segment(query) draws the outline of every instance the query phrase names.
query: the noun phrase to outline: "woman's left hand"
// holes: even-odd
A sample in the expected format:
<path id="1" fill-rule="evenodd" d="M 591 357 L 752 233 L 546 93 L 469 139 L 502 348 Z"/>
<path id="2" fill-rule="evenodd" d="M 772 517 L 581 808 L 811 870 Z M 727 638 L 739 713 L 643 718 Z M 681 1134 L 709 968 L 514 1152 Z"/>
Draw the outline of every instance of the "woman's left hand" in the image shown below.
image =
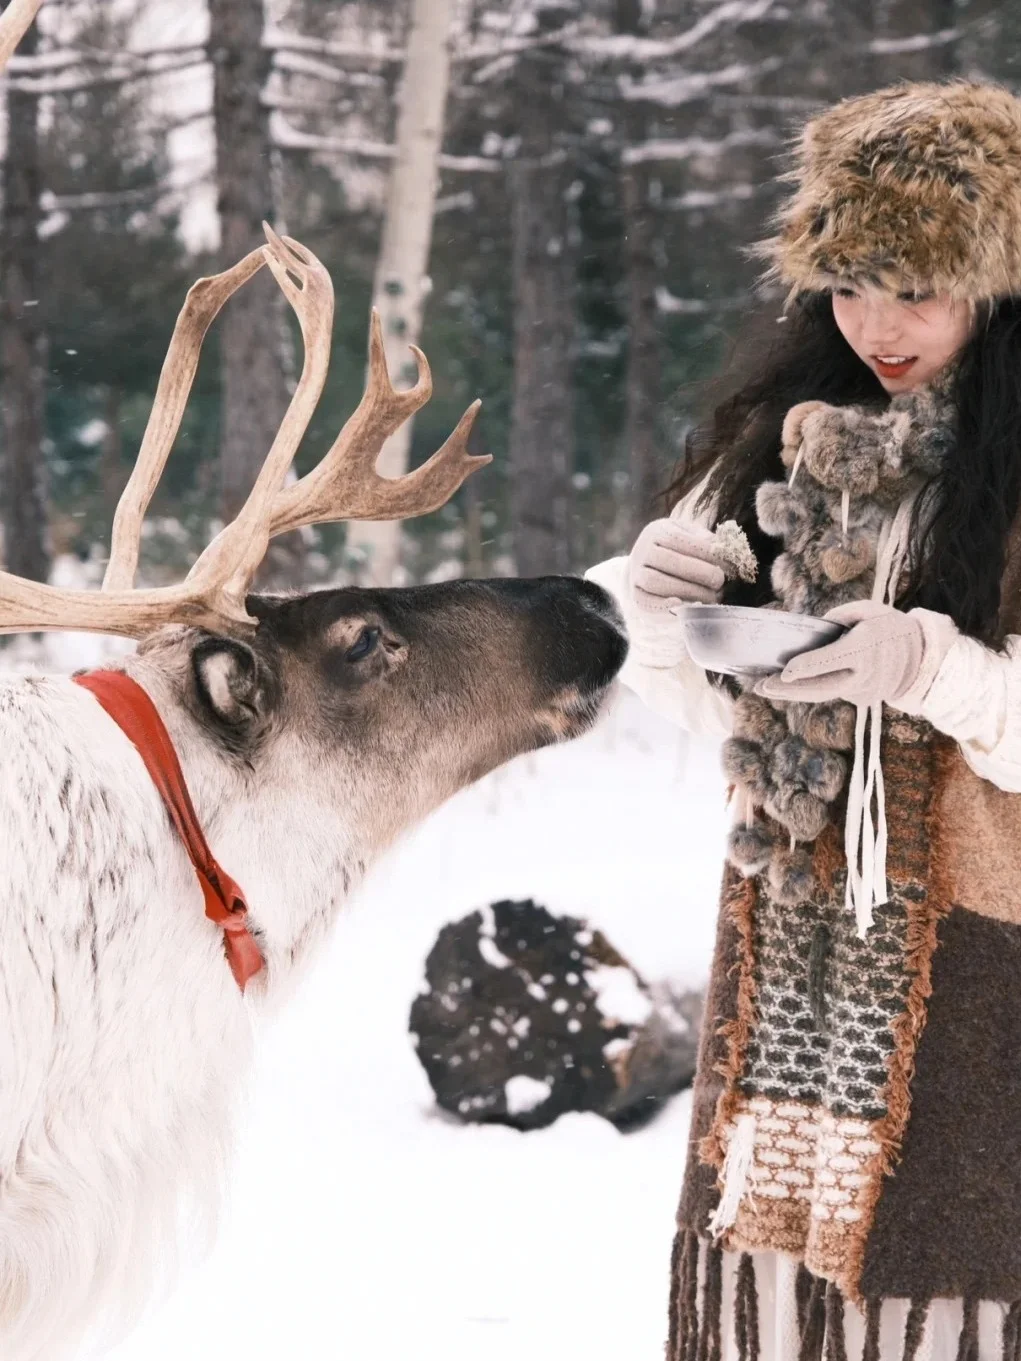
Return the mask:
<path id="1" fill-rule="evenodd" d="M 868 707 L 881 701 L 895 705 L 920 676 L 927 641 L 920 621 L 908 613 L 872 600 L 851 602 L 828 612 L 825 618 L 848 626 L 848 631 L 833 643 L 801 654 L 789 662 L 783 671 L 756 684 L 755 692 L 767 698 L 781 701 L 814 703 L 841 700 Z"/>

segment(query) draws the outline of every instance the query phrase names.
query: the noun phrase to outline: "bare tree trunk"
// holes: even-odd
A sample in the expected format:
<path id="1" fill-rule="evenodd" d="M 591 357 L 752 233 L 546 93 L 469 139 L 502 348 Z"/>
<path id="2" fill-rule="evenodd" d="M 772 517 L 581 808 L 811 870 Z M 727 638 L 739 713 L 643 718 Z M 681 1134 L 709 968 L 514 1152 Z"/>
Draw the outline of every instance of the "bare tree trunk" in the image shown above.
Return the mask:
<path id="1" fill-rule="evenodd" d="M 570 257 L 566 156 L 555 145 L 555 130 L 563 122 L 558 105 L 564 96 L 557 56 L 542 50 L 523 59 L 523 85 L 518 95 L 520 148 L 509 170 L 514 316 L 514 382 L 509 445 L 510 503 L 513 552 L 518 572 L 525 576 L 568 572 L 571 567 L 570 534 L 570 476 L 573 465 L 574 421 L 573 379 L 574 283 Z"/>
<path id="2" fill-rule="evenodd" d="M 50 566 L 45 465 L 43 452 L 46 357 L 46 339 L 40 323 L 39 290 L 40 151 L 37 124 L 38 97 L 12 90 L 8 91 L 8 145 L 3 171 L 3 219 L 0 237 L 0 323 L 0 400 L 3 440 L 0 465 L 0 496 L 6 565 L 9 572 L 35 580 L 46 581 Z M 38 30 L 34 23 L 21 42 L 19 53 L 30 56 L 38 50 Z"/>
<path id="3" fill-rule="evenodd" d="M 643 166 L 624 166 L 621 170 L 622 205 L 624 218 L 623 252 L 626 275 L 628 335 L 625 432 L 631 475 L 634 529 L 645 523 L 653 512 L 655 499 L 667 480 L 660 458 L 659 429 L 662 377 L 661 342 L 656 304 L 657 273 L 654 256 L 654 221 L 650 205 L 648 176 Z"/>
<path id="4" fill-rule="evenodd" d="M 221 268 L 226 268 L 265 240 L 260 222 L 274 219 L 268 110 L 260 103 L 271 56 L 262 46 L 264 17 L 262 0 L 209 0 L 210 25 L 209 50 L 214 72 L 214 105 Z M 220 322 L 222 389 L 221 444 L 221 516 L 233 519 L 249 492 L 280 424 L 288 399 L 281 354 L 280 300 L 277 285 L 265 270 L 232 299 Z"/>
<path id="5" fill-rule="evenodd" d="M 420 337 L 438 177 L 438 158 L 441 150 L 449 76 L 449 40 L 455 0 L 414 0 L 400 95 L 396 140 L 396 158 L 389 185 L 380 251 L 375 278 L 373 304 L 380 312 L 388 365 L 395 382 L 402 386 L 414 382 L 416 367 L 407 347 Z M 349 525 L 347 547 L 361 559 L 360 578 L 365 584 L 390 585 L 400 561 L 401 522 L 362 522 Z M 384 444 L 378 464 L 379 472 L 388 477 L 400 476 L 408 467 L 413 423 L 409 420 Z"/>
<path id="6" fill-rule="evenodd" d="M 659 450 L 659 415 L 662 396 L 662 364 L 660 331 L 656 303 L 655 222 L 650 199 L 649 174 L 645 163 L 628 163 L 627 147 L 645 141 L 648 134 L 647 111 L 636 101 L 624 102 L 621 114 L 624 136 L 619 176 L 623 234 L 623 247 L 628 345 L 625 390 L 626 406 L 625 439 L 631 478 L 631 500 L 628 530 L 630 539 L 652 515 L 656 496 L 666 481 Z M 641 0 L 616 0 L 615 28 L 619 34 L 636 35 L 644 28 Z"/>

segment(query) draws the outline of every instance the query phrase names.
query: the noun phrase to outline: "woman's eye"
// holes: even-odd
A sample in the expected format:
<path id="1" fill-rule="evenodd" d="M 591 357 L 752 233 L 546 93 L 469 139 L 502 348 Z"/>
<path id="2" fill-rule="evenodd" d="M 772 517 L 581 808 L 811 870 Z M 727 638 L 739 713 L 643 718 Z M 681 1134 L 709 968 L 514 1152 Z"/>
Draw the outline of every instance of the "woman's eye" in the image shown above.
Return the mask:
<path id="1" fill-rule="evenodd" d="M 350 662 L 360 661 L 372 653 L 378 642 L 380 634 L 378 629 L 366 627 L 361 632 L 358 638 L 346 653 L 346 660 Z"/>
<path id="2" fill-rule="evenodd" d="M 854 299 L 857 295 L 854 289 L 847 287 L 839 287 L 834 290 L 836 296 L 846 299 Z"/>
<path id="3" fill-rule="evenodd" d="M 918 292 L 910 290 L 898 293 L 898 298 L 900 302 L 916 305 L 929 301 L 933 296 L 932 292 Z"/>

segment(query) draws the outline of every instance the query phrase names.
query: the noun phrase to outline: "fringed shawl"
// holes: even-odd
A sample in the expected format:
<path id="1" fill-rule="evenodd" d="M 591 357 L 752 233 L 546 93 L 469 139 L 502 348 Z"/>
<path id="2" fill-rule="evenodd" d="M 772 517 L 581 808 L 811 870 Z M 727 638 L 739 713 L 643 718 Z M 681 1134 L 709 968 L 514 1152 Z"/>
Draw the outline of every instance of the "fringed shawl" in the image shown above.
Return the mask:
<path id="1" fill-rule="evenodd" d="M 753 1255 L 776 1254 L 801 1264 L 790 1361 L 843 1361 L 845 1303 L 865 1312 L 867 1361 L 879 1358 L 879 1312 L 885 1300 L 908 1301 L 902 1354 L 909 1359 L 918 1349 L 931 1300 L 960 1301 L 960 1358 L 978 1361 L 978 1311 L 981 1301 L 1001 1302 L 1003 1361 L 1021 1361 L 1021 877 L 1011 873 L 1021 845 L 1021 796 L 1002 792 L 969 771 L 956 744 L 922 720 L 886 710 L 880 735 L 888 821 L 887 896 L 863 940 L 845 901 L 847 866 L 839 824 L 844 794 L 837 792 L 821 831 L 805 849 L 811 892 L 792 897 L 770 865 L 727 866 L 695 1093 L 691 1136 L 672 1271 L 670 1361 L 709 1361 L 720 1354 L 722 1291 L 716 1285 L 721 1252 L 740 1264 L 725 1304 L 742 1359 L 757 1357 L 759 1318 Z M 1016 529 L 1004 579 L 1003 618 L 1015 632 L 1021 615 L 1021 553 Z M 766 845 L 786 846 L 790 829 L 763 812 Z"/>

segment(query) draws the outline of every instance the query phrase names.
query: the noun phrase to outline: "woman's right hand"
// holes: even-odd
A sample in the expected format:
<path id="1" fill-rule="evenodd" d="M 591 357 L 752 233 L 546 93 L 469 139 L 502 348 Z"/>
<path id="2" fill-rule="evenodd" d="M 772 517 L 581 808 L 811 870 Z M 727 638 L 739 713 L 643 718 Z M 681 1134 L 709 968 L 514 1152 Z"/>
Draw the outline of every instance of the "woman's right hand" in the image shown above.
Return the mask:
<path id="1" fill-rule="evenodd" d="M 684 520 L 660 519 L 648 524 L 640 534 L 630 555 L 628 572 L 629 590 L 634 606 L 646 613 L 663 613 L 679 603 L 719 603 L 726 577 L 715 556 L 713 533 L 703 526 Z"/>

